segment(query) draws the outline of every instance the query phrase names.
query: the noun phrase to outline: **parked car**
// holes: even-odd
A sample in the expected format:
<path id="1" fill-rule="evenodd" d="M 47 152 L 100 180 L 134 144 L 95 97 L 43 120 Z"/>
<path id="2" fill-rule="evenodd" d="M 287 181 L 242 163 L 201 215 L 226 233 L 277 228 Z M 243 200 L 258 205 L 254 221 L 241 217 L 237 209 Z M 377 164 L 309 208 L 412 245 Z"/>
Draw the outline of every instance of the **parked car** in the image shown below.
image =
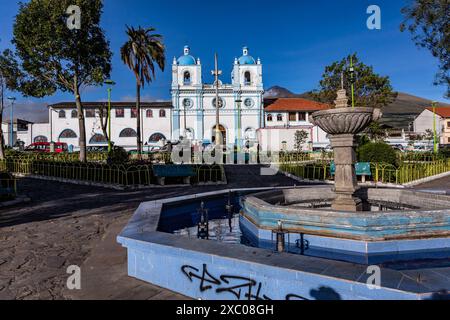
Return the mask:
<path id="1" fill-rule="evenodd" d="M 25 153 L 26 152 L 51 153 L 51 144 L 48 142 L 36 142 L 38 143 L 33 143 L 25 149 Z M 54 143 L 54 152 L 57 153 L 61 153 L 66 152 L 68 151 L 68 147 L 67 143 L 63 143 L 58 142 Z"/>

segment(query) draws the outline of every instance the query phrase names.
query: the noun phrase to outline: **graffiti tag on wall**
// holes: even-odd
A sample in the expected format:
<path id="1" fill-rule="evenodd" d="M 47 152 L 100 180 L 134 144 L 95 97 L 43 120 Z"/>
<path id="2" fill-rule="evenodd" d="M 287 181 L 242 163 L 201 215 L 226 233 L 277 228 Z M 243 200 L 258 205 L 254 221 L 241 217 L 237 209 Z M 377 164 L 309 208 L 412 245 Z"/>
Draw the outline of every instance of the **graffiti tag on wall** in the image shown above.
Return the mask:
<path id="1" fill-rule="evenodd" d="M 214 276 L 209 272 L 206 264 L 203 264 L 202 270 L 188 265 L 181 266 L 182 272 L 193 284 L 194 280 L 199 280 L 199 289 L 201 293 L 213 290 L 218 294 L 227 293 L 232 294 L 238 300 L 272 300 L 269 296 L 263 293 L 262 283 L 251 278 L 232 275 L 226 275 Z M 285 296 L 285 300 L 309 300 L 302 296 L 290 293 Z"/>

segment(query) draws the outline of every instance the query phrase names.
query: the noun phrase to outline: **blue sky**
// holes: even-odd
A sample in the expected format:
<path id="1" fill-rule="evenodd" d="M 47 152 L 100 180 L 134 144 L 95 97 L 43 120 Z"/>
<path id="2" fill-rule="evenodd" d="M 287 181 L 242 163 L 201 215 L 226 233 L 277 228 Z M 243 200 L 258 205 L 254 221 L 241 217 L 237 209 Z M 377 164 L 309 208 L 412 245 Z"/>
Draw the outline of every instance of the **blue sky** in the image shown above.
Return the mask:
<path id="1" fill-rule="evenodd" d="M 299 93 L 313 89 L 317 86 L 324 68 L 328 64 L 343 57 L 352 52 L 356 52 L 366 64 L 373 65 L 377 73 L 390 76 L 393 85 L 396 90 L 435 100 L 442 101 L 445 88 L 432 86 L 438 63 L 426 49 L 416 48 L 409 33 L 401 33 L 398 28 L 403 18 L 399 10 L 410 1 L 372 0 L 296 0 L 201 1 L 159 0 L 105 0 L 102 23 L 114 54 L 112 78 L 118 83 L 113 92 L 114 100 L 134 100 L 134 76 L 120 61 L 119 48 L 126 40 L 125 25 L 154 26 L 164 36 L 167 49 L 167 67 L 164 73 L 158 72 L 156 81 L 145 88 L 143 95 L 146 100 L 170 99 L 171 64 L 173 57 L 181 55 L 185 44 L 190 45 L 192 54 L 202 59 L 204 80 L 211 81 L 210 71 L 213 67 L 214 52 L 218 51 L 220 67 L 224 72 L 223 81 L 229 82 L 234 57 L 240 56 L 244 45 L 249 46 L 251 55 L 261 58 L 264 66 L 264 80 L 266 89 L 276 84 L 285 87 L 294 92 Z M 2 15 L 0 22 L 0 51 L 10 46 L 13 20 L 18 8 L 17 1 L 3 0 L 0 4 Z M 371 31 L 366 26 L 367 15 L 366 10 L 370 4 L 380 5 L 382 12 L 382 29 Z M 63 100 L 72 100 L 71 95 L 58 93 L 54 96 L 39 100 L 19 97 L 19 102 L 31 104 L 51 103 Z M 106 88 L 90 88 L 83 92 L 83 100 L 99 101 L 106 98 Z"/>

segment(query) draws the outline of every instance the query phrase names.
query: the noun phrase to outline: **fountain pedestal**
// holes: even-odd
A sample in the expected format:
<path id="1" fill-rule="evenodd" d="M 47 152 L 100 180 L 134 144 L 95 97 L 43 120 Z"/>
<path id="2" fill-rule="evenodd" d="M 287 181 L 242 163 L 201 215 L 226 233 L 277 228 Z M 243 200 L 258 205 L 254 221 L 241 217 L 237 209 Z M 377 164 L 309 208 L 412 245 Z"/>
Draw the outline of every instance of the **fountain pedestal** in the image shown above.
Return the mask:
<path id="1" fill-rule="evenodd" d="M 356 153 L 357 144 L 355 138 L 357 134 L 362 132 L 371 122 L 379 119 L 382 115 L 380 109 L 368 108 L 348 108 L 348 100 L 345 89 L 342 89 L 337 92 L 337 96 L 334 109 L 316 112 L 312 114 L 312 122 L 323 130 L 329 134 L 334 153 L 336 170 L 335 175 L 335 191 L 336 197 L 332 204 L 333 209 L 339 211 L 349 211 L 354 212 L 363 211 L 363 204 L 361 200 L 355 196 L 356 191 L 359 190 L 356 176 L 355 163 L 357 162 Z"/>
<path id="2" fill-rule="evenodd" d="M 363 206 L 362 201 L 353 194 L 359 189 L 356 177 L 355 167 L 356 159 L 356 153 L 355 149 L 357 145 L 354 134 L 342 134 L 340 135 L 335 135 L 331 136 L 331 144 L 335 152 L 335 167 L 336 165 L 335 178 L 336 183 L 335 186 L 336 199 L 332 202 L 332 209 L 340 211 L 363 211 Z"/>

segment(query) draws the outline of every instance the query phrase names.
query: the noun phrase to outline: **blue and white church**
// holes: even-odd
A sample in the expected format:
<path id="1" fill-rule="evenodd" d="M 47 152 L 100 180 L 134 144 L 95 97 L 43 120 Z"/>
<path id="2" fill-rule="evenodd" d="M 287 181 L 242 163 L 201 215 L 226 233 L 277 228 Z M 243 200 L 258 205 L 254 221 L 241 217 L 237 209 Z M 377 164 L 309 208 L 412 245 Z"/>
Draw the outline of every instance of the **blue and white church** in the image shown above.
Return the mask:
<path id="1" fill-rule="evenodd" d="M 222 134 L 224 144 L 231 144 L 242 145 L 257 143 L 257 131 L 264 126 L 264 95 L 261 60 L 253 58 L 249 53 L 248 47 L 244 47 L 241 57 L 234 60 L 231 76 L 231 84 L 224 84 L 219 79 L 219 129 Z M 183 55 L 178 58 L 174 58 L 172 68 L 172 81 L 171 92 L 173 108 L 172 117 L 172 140 L 176 140 L 180 137 L 185 137 L 190 140 L 206 143 L 215 141 L 216 119 L 216 90 L 215 83 L 207 84 L 203 82 L 201 60 L 191 55 L 190 48 L 185 46 Z"/>

